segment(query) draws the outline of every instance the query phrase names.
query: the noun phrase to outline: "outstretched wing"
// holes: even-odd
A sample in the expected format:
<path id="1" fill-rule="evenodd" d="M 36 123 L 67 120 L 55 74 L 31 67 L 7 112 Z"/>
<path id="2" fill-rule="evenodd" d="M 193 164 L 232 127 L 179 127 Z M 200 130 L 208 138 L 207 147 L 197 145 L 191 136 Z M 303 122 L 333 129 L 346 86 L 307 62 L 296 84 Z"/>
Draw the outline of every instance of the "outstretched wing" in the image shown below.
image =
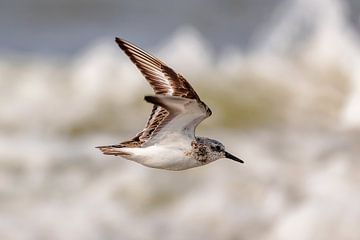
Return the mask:
<path id="1" fill-rule="evenodd" d="M 186 80 L 186 79 L 162 62 L 134 45 L 120 38 L 116 38 L 116 41 L 119 46 L 137 67 L 147 80 L 153 89 L 156 95 L 170 96 L 191 100 L 191 107 L 181 112 L 174 113 L 164 102 L 170 102 L 164 98 L 160 100 L 160 98 L 146 98 L 144 99 L 154 104 L 151 114 L 144 129 L 140 132 L 132 139 L 119 144 L 128 147 L 137 147 L 141 146 L 150 139 L 156 136 L 167 125 L 172 121 L 181 119 L 181 126 L 186 127 L 192 126 L 190 131 L 186 130 L 186 134 L 193 134 L 196 127 L 202 120 L 211 115 L 211 110 L 200 99 L 196 92 Z M 183 113 L 187 120 L 187 124 L 185 124 L 185 118 L 178 118 Z M 173 131 L 180 129 L 172 127 Z"/>
<path id="2" fill-rule="evenodd" d="M 146 145 L 151 144 L 155 142 L 161 141 L 166 135 L 173 133 L 179 133 L 186 136 L 190 138 L 194 138 L 195 133 L 195 129 L 200 122 L 206 118 L 211 115 L 211 111 L 203 102 L 192 99 L 185 98 L 174 96 L 170 96 L 157 95 L 153 96 L 145 96 L 146 101 L 162 108 L 166 110 L 167 114 L 162 120 L 155 128 L 152 134 L 150 139 L 145 143 Z"/>
<path id="3" fill-rule="evenodd" d="M 153 89 L 155 94 L 162 95 L 178 96 L 181 97 L 199 100 L 199 97 L 190 84 L 186 81 L 184 77 L 177 73 L 165 64 L 156 58 L 147 53 L 143 50 L 128 42 L 120 38 L 116 38 L 116 41 L 120 48 L 122 49 L 141 72 L 147 80 Z"/>

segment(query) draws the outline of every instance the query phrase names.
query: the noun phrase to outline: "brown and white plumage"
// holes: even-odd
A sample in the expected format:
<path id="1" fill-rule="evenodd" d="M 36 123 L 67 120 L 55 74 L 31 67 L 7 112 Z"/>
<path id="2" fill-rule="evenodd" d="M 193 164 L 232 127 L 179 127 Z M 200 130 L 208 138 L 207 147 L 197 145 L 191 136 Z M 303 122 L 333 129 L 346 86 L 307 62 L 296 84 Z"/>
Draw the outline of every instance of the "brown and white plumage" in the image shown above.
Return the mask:
<path id="1" fill-rule="evenodd" d="M 120 48 L 124 51 L 145 77 L 153 89 L 156 95 L 180 97 L 189 99 L 187 104 L 193 103 L 193 110 L 198 112 L 192 113 L 198 120 L 197 124 L 193 126 L 191 130 L 194 130 L 198 123 L 202 120 L 211 115 L 211 110 L 207 107 L 205 103 L 201 102 L 199 97 L 195 91 L 182 75 L 178 74 L 164 63 L 132 44 L 120 38 L 116 38 L 116 41 Z M 167 107 L 163 104 L 159 105 L 160 97 L 149 97 L 145 97 L 145 100 L 154 104 L 153 108 L 145 128 L 132 139 L 128 141 L 123 142 L 120 144 L 128 147 L 137 147 L 143 145 L 152 138 L 156 136 L 165 125 L 176 118 L 180 114 L 188 113 L 188 109 L 182 109 L 182 111 L 172 111 L 171 106 Z M 197 105 L 199 109 L 195 109 Z"/>
<path id="2" fill-rule="evenodd" d="M 211 111 L 207 105 L 201 101 L 198 95 L 192 87 L 183 76 L 177 73 L 171 68 L 164 63 L 133 44 L 120 38 L 115 38 L 116 42 L 119 46 L 142 73 L 153 89 L 156 95 L 152 96 L 145 96 L 145 100 L 150 103 L 154 104 L 152 111 L 144 129 L 133 138 L 115 145 L 97 147 L 105 154 L 112 155 L 118 155 L 141 163 L 148 166 L 176 170 L 184 169 L 196 166 L 203 163 L 190 164 L 178 167 L 174 167 L 170 163 L 171 167 L 158 166 L 153 163 L 145 163 L 140 160 L 136 160 L 137 158 L 135 149 L 150 149 L 154 145 L 169 145 L 169 141 L 177 138 L 184 145 L 183 149 L 191 148 L 198 138 L 195 137 L 195 129 L 200 122 L 211 115 Z M 191 156 L 184 153 L 184 157 Z M 214 140 L 216 143 L 220 143 Z"/>

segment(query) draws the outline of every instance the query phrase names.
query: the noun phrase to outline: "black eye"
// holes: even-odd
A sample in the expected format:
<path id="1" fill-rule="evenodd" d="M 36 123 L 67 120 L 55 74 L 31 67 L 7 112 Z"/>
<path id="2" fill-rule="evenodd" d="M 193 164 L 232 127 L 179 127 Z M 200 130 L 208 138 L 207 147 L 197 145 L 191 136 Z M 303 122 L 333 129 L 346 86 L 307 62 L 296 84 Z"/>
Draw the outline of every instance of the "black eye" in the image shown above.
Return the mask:
<path id="1" fill-rule="evenodd" d="M 221 148 L 218 144 L 217 146 L 213 146 L 212 149 L 212 150 L 217 151 L 219 152 L 221 149 Z"/>

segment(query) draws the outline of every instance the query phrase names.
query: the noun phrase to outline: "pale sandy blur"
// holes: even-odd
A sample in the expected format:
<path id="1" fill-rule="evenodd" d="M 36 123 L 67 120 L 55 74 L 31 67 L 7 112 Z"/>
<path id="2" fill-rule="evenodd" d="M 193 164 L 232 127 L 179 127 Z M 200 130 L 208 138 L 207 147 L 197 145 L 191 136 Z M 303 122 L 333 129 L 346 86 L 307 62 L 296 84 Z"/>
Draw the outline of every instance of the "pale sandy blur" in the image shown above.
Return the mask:
<path id="1" fill-rule="evenodd" d="M 232 239 L 297 240 L 360 239 L 360 161 L 360 47 L 358 30 L 352 21 L 354 13 L 346 2 L 339 0 L 296 0 L 280 2 L 267 19 L 255 30 L 247 47 L 231 44 L 216 47 L 194 26 L 187 24 L 171 31 L 148 49 L 185 76 L 215 113 L 199 127 L 198 134 L 218 139 L 224 143 L 229 151 L 245 160 L 245 165 L 222 159 L 204 167 L 181 172 L 170 172 L 147 168 L 119 158 L 101 155 L 93 146 L 115 143 L 130 137 L 142 128 L 151 109 L 150 105 L 142 101 L 143 95 L 153 93 L 143 78 L 114 43 L 114 36 L 95 39 L 78 51 L 65 57 L 61 54 L 36 54 L 18 50 L 3 50 L 0 55 L 0 239 L 13 240 L 37 239 L 51 240 L 164 239 L 169 240 L 192 239 Z M 217 34 L 226 34 L 224 28 Z"/>

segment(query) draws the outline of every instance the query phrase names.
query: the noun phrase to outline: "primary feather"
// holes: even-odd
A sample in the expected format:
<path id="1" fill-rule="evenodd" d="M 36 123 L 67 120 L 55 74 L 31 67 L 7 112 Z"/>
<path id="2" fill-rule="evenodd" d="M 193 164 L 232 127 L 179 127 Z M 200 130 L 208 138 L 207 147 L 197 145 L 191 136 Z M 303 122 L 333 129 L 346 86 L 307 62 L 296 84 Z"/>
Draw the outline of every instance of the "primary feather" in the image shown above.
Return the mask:
<path id="1" fill-rule="evenodd" d="M 119 46 L 136 66 L 147 80 L 157 96 L 170 96 L 187 99 L 189 100 L 182 102 L 193 102 L 191 111 L 194 111 L 194 105 L 196 104 L 198 108 L 198 113 L 192 113 L 193 119 L 188 119 L 188 125 L 195 123 L 194 127 L 190 127 L 186 134 L 194 133 L 196 127 L 202 120 L 211 115 L 211 110 L 200 99 L 198 95 L 192 87 L 183 76 L 177 73 L 161 61 L 138 47 L 125 40 L 116 37 L 116 41 Z M 160 105 L 160 100 L 156 102 L 154 97 L 152 98 L 148 97 L 148 101 L 152 103 L 154 104 L 152 111 L 144 129 L 133 138 L 130 140 L 120 143 L 120 145 L 128 147 L 138 147 L 144 145 L 148 145 L 151 139 L 156 137 L 166 125 L 172 121 L 181 119 L 178 113 L 176 116 L 169 111 L 170 109 L 165 107 L 166 99 L 158 97 L 155 99 L 161 99 L 163 103 Z M 189 117 L 190 113 L 185 109 L 182 113 Z M 180 127 L 175 130 L 181 131 Z"/>

